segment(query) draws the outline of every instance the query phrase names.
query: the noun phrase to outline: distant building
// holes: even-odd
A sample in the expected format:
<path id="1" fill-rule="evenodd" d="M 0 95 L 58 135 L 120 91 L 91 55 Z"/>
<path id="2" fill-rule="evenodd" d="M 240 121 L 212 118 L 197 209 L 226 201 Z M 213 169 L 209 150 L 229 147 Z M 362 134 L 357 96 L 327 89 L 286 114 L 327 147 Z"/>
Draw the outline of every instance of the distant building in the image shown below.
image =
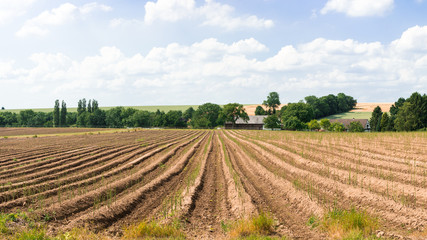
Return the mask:
<path id="1" fill-rule="evenodd" d="M 246 122 L 243 120 L 239 118 L 236 122 L 234 126 L 234 129 L 238 129 L 255 130 L 263 130 L 264 126 L 264 122 L 262 121 L 268 116 L 266 115 L 259 115 L 255 116 L 249 116 L 249 118 L 248 122 Z M 233 125 L 232 122 L 226 122 L 225 125 L 225 129 L 233 129 Z"/>
<path id="2" fill-rule="evenodd" d="M 354 119 L 331 119 L 330 122 L 332 123 L 337 122 L 341 123 L 346 127 L 344 128 L 349 129 L 350 123 L 356 121 L 361 123 L 365 131 L 370 131 L 370 124 L 368 119 L 356 119 L 352 118 Z"/>

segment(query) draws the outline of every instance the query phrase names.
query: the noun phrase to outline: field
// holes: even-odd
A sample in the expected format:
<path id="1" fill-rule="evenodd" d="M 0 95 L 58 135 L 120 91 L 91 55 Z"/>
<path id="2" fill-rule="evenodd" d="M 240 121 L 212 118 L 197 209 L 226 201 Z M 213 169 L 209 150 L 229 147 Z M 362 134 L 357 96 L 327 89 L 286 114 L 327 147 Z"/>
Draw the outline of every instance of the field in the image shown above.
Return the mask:
<path id="1" fill-rule="evenodd" d="M 347 112 L 343 113 L 332 115 L 331 115 L 324 118 L 331 119 L 366 119 L 370 119 L 372 116 L 372 112 Z"/>
<path id="2" fill-rule="evenodd" d="M 356 222 L 363 225 L 366 219 L 377 219 L 371 230 L 362 231 L 366 236 L 379 235 L 388 238 L 403 236 L 413 239 L 425 239 L 427 235 L 427 176 L 427 133 L 338 133 L 262 131 L 186 130 L 133 130 L 121 132 L 27 138 L 0 138 L 0 211 L 7 213 L 25 212 L 35 219 L 45 224 L 48 234 L 53 235 L 82 228 L 113 239 L 118 239 L 129 232 L 133 225 L 146 221 L 173 227 L 188 239 L 212 239 L 245 236 L 238 223 L 253 216 L 269 216 L 273 223 L 270 231 L 260 231 L 255 233 L 291 239 L 341 239 L 347 234 L 333 228 L 326 228 L 330 223 L 329 219 L 346 211 L 362 213 Z"/>
<path id="3" fill-rule="evenodd" d="M 117 129 L 99 128 L 33 128 L 29 127 L 27 128 L 0 128 L 0 137 L 33 137 L 37 136 L 58 135 L 64 135 L 71 134 L 71 135 L 79 133 L 81 134 L 98 132 L 103 131 L 101 132 L 112 131 L 118 131 Z"/>
<path id="4" fill-rule="evenodd" d="M 190 107 L 194 107 L 192 108 L 197 109 L 199 105 L 160 105 L 156 106 L 123 106 L 126 108 L 130 107 L 138 110 L 142 110 L 152 112 L 154 112 L 158 110 L 162 111 L 167 112 L 171 110 L 179 110 L 183 112 L 189 108 Z M 53 108 L 34 108 L 30 110 L 32 110 L 36 112 L 44 112 L 48 113 L 53 111 Z M 24 109 L 7 109 L 2 111 L 6 111 L 18 113 L 23 110 L 26 110 Z M 67 108 L 68 112 L 77 112 L 77 108 Z M 115 107 L 98 107 L 103 110 L 108 110 Z"/>

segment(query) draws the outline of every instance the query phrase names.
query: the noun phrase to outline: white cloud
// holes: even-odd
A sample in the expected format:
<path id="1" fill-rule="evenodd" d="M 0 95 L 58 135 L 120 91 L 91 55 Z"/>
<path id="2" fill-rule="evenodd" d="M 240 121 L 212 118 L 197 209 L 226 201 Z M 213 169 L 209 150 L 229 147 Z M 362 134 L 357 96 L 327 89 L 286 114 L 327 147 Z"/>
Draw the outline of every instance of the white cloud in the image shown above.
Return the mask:
<path id="1" fill-rule="evenodd" d="M 392 42 L 392 47 L 393 47 L 398 51 L 427 51 L 427 26 L 414 26 L 403 32 L 400 38 Z"/>
<path id="2" fill-rule="evenodd" d="M 151 24 L 156 21 L 161 21 L 174 22 L 185 19 L 194 19 L 201 20 L 201 25 L 219 27 L 223 28 L 227 30 L 232 30 L 240 28 L 254 28 L 258 29 L 265 28 L 271 28 L 274 24 L 272 20 L 261 19 L 254 15 L 244 16 L 237 17 L 233 16 L 234 12 L 234 8 L 229 5 L 219 3 L 212 0 L 206 0 L 203 6 L 197 7 L 194 0 L 157 0 L 157 2 L 147 2 L 145 6 L 145 13 L 144 22 L 147 24 Z M 115 21 L 116 25 L 119 22 Z"/>
<path id="3" fill-rule="evenodd" d="M 54 26 L 59 26 L 73 21 L 96 10 L 105 11 L 110 11 L 111 7 L 104 5 L 96 3 L 90 3 L 86 4 L 81 7 L 78 7 L 70 3 L 64 3 L 57 8 L 47 11 L 42 12 L 41 14 L 36 17 L 26 21 L 24 25 L 15 34 L 20 37 L 25 37 L 29 35 L 37 35 L 41 36 L 45 35 L 49 33 L 49 27 Z"/>
<path id="4" fill-rule="evenodd" d="M 163 47 L 152 48 L 145 56 L 139 53 L 127 57 L 118 47 L 102 47 L 98 54 L 76 61 L 62 54 L 52 54 L 42 53 L 34 54 L 29 58 L 36 66 L 26 69 L 17 68 L 15 62 L 0 62 L 0 82 L 13 80 L 23 82 L 25 88 L 53 92 L 59 95 L 74 94 L 82 92 L 88 94 L 112 92 L 122 97 L 127 97 L 134 93 L 133 97 L 142 96 L 151 104 L 172 103 L 179 104 L 200 103 L 205 100 L 221 103 L 228 100 L 252 103 L 261 93 L 260 100 L 265 96 L 265 91 L 275 90 L 286 96 L 284 101 L 296 101 L 309 94 L 323 94 L 344 92 L 353 96 L 370 96 L 371 100 L 393 101 L 396 97 L 386 100 L 377 91 L 386 91 L 399 97 L 408 95 L 414 91 L 427 92 L 427 50 L 425 46 L 411 43 L 419 41 L 424 42 L 426 28 L 417 26 L 404 31 L 400 38 L 389 44 L 384 44 L 377 42 L 359 42 L 351 39 L 343 40 L 332 40 L 320 38 L 303 44 L 285 46 L 265 59 L 258 58 L 259 54 L 266 55 L 267 47 L 253 38 L 245 39 L 232 43 L 224 43 L 212 38 L 207 39 L 188 45 L 173 43 Z M 44 88 L 36 88 L 39 84 Z"/>
<path id="5" fill-rule="evenodd" d="M 4 24 L 12 20 L 17 17 L 24 15 L 31 6 L 32 4 L 36 2 L 36 0 L 1 0 L 0 3 L 0 25 Z"/>
<path id="6" fill-rule="evenodd" d="M 326 14 L 330 12 L 335 12 L 344 13 L 349 16 L 352 17 L 380 16 L 382 16 L 393 8 L 394 4 L 394 0 L 329 0 L 326 4 L 321 10 L 321 14 Z"/>

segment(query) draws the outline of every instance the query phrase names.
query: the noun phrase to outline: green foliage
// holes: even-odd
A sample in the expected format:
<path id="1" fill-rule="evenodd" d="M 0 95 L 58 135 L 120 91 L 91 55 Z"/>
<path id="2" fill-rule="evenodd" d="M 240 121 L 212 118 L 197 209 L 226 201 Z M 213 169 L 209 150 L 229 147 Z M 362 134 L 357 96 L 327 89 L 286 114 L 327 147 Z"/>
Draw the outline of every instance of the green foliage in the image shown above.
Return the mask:
<path id="1" fill-rule="evenodd" d="M 263 105 L 265 105 L 268 110 L 267 109 L 267 114 L 269 115 L 274 114 L 276 113 L 276 109 L 281 103 L 280 104 L 279 94 L 276 92 L 270 92 L 268 96 L 267 95 L 267 100 L 263 101 Z"/>
<path id="2" fill-rule="evenodd" d="M 56 127 L 60 126 L 60 111 L 59 100 L 57 100 L 59 99 L 55 100 L 55 102 L 53 114 L 53 126 Z"/>
<path id="3" fill-rule="evenodd" d="M 184 111 L 183 116 L 183 117 L 185 120 L 187 122 L 193 118 L 193 115 L 195 111 L 193 107 L 190 107 Z"/>
<path id="4" fill-rule="evenodd" d="M 418 124 L 418 120 L 416 115 L 415 115 L 413 110 L 414 106 L 411 102 L 405 102 L 401 108 L 399 110 L 396 116 L 395 122 L 395 126 L 396 130 L 401 131 L 412 131 L 417 129 Z"/>
<path id="5" fill-rule="evenodd" d="M 357 102 L 353 97 L 345 95 L 344 93 L 340 93 L 336 96 L 332 94 L 318 98 L 315 96 L 307 96 L 305 99 L 306 103 L 310 105 L 313 109 L 314 117 L 316 119 L 332 115 L 334 114 L 346 112 L 352 109 L 356 106 Z"/>
<path id="6" fill-rule="evenodd" d="M 363 239 L 366 237 L 372 237 L 375 231 L 379 225 L 377 219 L 369 215 L 364 211 L 358 211 L 353 208 L 349 211 L 336 208 L 332 208 L 329 212 L 325 214 L 321 220 L 317 223 L 321 229 L 328 233 L 332 237 L 342 239 Z"/>
<path id="7" fill-rule="evenodd" d="M 169 127 L 182 128 L 187 127 L 187 125 L 186 121 L 183 117 L 183 115 L 181 111 L 174 111 L 172 110 L 168 112 L 165 117 L 166 121 L 166 126 Z"/>
<path id="8" fill-rule="evenodd" d="M 319 122 L 316 120 L 314 119 L 310 121 L 307 125 L 310 130 L 319 130 L 321 128 Z"/>
<path id="9" fill-rule="evenodd" d="M 330 128 L 331 124 L 330 120 L 328 119 L 321 119 L 320 121 L 320 125 L 324 130 L 328 130 Z"/>
<path id="10" fill-rule="evenodd" d="M 276 115 L 268 115 L 263 121 L 265 125 L 265 128 L 274 129 L 281 128 L 280 121 L 279 117 Z"/>
<path id="11" fill-rule="evenodd" d="M 371 131 L 378 132 L 376 131 L 381 131 L 381 125 L 380 127 L 382 115 L 383 114 L 381 109 L 378 105 L 374 110 L 371 117 L 369 122 L 370 122 Z"/>
<path id="12" fill-rule="evenodd" d="M 226 121 L 232 122 L 233 129 L 237 119 L 241 118 L 243 120 L 247 122 L 249 119 L 249 117 L 244 108 L 242 104 L 234 103 L 230 103 L 225 105 L 224 106 L 221 113 L 221 118 L 225 120 Z"/>
<path id="13" fill-rule="evenodd" d="M 328 129 L 329 131 L 338 132 L 343 132 L 345 130 L 345 126 L 341 123 L 337 122 L 333 122 Z"/>
<path id="14" fill-rule="evenodd" d="M 162 225 L 154 221 L 148 222 L 144 221 L 137 225 L 132 225 L 128 227 L 124 230 L 123 238 L 126 239 L 149 238 L 168 238 L 181 239 L 185 239 L 185 236 L 179 229 L 176 225 Z"/>
<path id="15" fill-rule="evenodd" d="M 287 130 L 301 130 L 306 128 L 306 125 L 300 120 L 295 116 L 292 116 L 288 118 L 282 118 L 283 128 Z"/>
<path id="16" fill-rule="evenodd" d="M 59 123 L 61 127 L 65 127 L 67 124 L 67 109 L 65 101 L 62 101 L 60 115 Z"/>
<path id="17" fill-rule="evenodd" d="M 358 121 L 352 121 L 349 126 L 349 129 L 347 129 L 351 132 L 364 132 L 364 128 L 360 122 Z"/>
<path id="18" fill-rule="evenodd" d="M 265 115 L 267 114 L 263 107 L 261 106 L 257 106 L 255 110 L 255 115 Z"/>
<path id="19" fill-rule="evenodd" d="M 205 103 L 198 108 L 193 115 L 193 119 L 192 119 L 191 123 L 194 128 L 213 128 L 219 125 L 223 125 L 224 121 L 220 116 L 222 110 L 220 106 L 216 104 L 210 103 Z"/>
<path id="20" fill-rule="evenodd" d="M 389 117 L 388 113 L 384 112 L 381 118 L 380 127 L 381 131 L 383 132 L 387 131 L 391 131 L 390 117 Z"/>
<path id="21" fill-rule="evenodd" d="M 308 104 L 301 102 L 297 103 L 289 103 L 284 111 L 283 111 L 281 116 L 282 118 L 283 123 L 292 117 L 296 117 L 300 122 L 307 122 L 311 121 L 314 117 L 314 115 L 312 107 Z"/>
<path id="22" fill-rule="evenodd" d="M 229 235 L 231 238 L 246 239 L 250 237 L 249 239 L 259 239 L 257 237 L 263 237 L 270 235 L 274 233 L 274 229 L 273 227 L 274 223 L 274 219 L 269 215 L 265 213 L 262 213 L 249 219 L 243 219 L 239 220 L 233 224 L 232 224 L 230 228 Z"/>

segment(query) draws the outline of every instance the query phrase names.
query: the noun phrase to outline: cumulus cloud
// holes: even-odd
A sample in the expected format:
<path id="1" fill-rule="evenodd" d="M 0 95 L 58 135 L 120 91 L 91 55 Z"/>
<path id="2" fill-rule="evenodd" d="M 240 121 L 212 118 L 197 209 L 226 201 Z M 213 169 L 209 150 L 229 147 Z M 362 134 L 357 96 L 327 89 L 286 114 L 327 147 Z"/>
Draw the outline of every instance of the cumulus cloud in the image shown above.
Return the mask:
<path id="1" fill-rule="evenodd" d="M 343 92 L 364 100 L 377 101 L 392 101 L 398 97 L 408 95 L 414 91 L 427 92 L 427 49 L 421 44 L 411 44 L 419 41 L 425 42 L 427 27 L 414 26 L 402 33 L 401 37 L 389 44 L 383 44 L 379 42 L 359 42 L 351 39 L 343 40 L 334 40 L 319 38 L 303 44 L 283 46 L 280 50 L 263 59 L 257 58 L 262 52 L 263 57 L 269 51 L 267 47 L 253 38 L 246 39 L 231 43 L 224 43 L 212 38 L 203 40 L 190 45 L 172 43 L 166 46 L 154 48 L 144 55 L 140 53 L 128 56 L 116 47 L 102 47 L 98 54 L 76 61 L 62 54 L 52 54 L 42 53 L 31 55 L 30 60 L 34 62 L 34 67 L 27 69 L 16 68 L 13 62 L 0 63 L 0 81 L 27 79 L 25 83 L 28 89 L 38 85 L 45 86 L 43 91 L 47 89 L 60 95 L 84 91 L 91 92 L 116 92 L 120 96 L 133 94 L 149 99 L 151 104 L 170 103 L 180 104 L 199 103 L 204 100 L 222 103 L 226 101 L 254 102 L 259 94 L 259 99 L 265 98 L 265 91 L 273 89 L 285 95 L 285 101 L 298 100 L 309 94 L 323 94 Z M 389 94 L 395 94 L 391 99 L 383 100 L 385 90 Z"/>
<path id="2" fill-rule="evenodd" d="M 24 15 L 31 6 L 32 4 L 36 2 L 36 0 L 3 0 L 1 1 L 0 2 L 0 25 L 4 24 L 8 22 L 17 17 Z"/>
<path id="3" fill-rule="evenodd" d="M 93 2 L 84 5 L 80 7 L 74 5 L 70 3 L 65 3 L 54 9 L 42 12 L 41 14 L 36 17 L 26 21 L 24 25 L 16 32 L 16 36 L 23 37 L 31 35 L 37 35 L 41 36 L 46 35 L 49 31 L 49 27 L 54 26 L 59 26 L 73 21 L 92 12 L 97 10 L 104 11 L 111 11 L 111 7 Z"/>
<path id="4" fill-rule="evenodd" d="M 357 17 L 378 16 L 382 16 L 393 8 L 394 4 L 394 0 L 373 0 L 375 1 L 369 0 L 329 0 L 326 4 L 321 10 L 321 14 L 326 14 L 330 12 L 336 12 L 343 13 L 351 17 Z"/>
<path id="5" fill-rule="evenodd" d="M 185 19 L 196 19 L 201 21 L 201 25 L 206 26 L 220 27 L 227 30 L 232 30 L 240 28 L 254 28 L 256 29 L 269 28 L 273 27 L 274 23 L 272 20 L 260 18 L 254 15 L 238 16 L 233 16 L 235 11 L 233 7 L 229 5 L 216 2 L 213 0 L 205 0 L 205 3 L 197 8 L 195 0 L 158 0 L 155 2 L 150 1 L 146 3 L 144 21 L 148 25 L 158 21 L 174 22 Z M 117 19 L 112 21 L 111 25 L 115 26 L 126 22 L 122 20 Z"/>

